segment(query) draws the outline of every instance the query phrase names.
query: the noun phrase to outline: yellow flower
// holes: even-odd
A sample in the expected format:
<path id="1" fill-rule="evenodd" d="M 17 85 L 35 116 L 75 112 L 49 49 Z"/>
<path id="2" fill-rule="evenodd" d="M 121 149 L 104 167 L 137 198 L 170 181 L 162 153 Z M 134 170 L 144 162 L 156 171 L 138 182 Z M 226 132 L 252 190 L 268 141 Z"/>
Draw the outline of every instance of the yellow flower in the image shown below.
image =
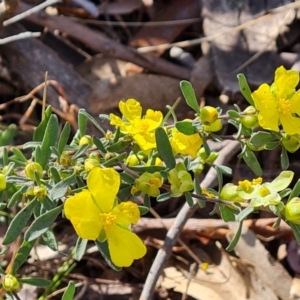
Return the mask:
<path id="1" fill-rule="evenodd" d="M 197 158 L 197 153 L 200 148 L 202 144 L 202 140 L 198 133 L 197 133 L 190 135 L 186 135 L 180 132 L 175 128 L 173 128 L 172 131 L 172 136 L 170 142 L 173 150 L 175 154 L 179 153 L 185 155 L 189 155 L 193 158 Z"/>
<path id="2" fill-rule="evenodd" d="M 270 87 L 267 83 L 263 84 L 252 94 L 256 109 L 259 111 L 258 120 L 261 127 L 278 132 L 279 130 L 279 125 L 281 125 L 286 133 L 292 135 L 300 132 L 300 90 L 294 91 L 299 81 L 299 72 L 291 70 L 288 71 L 282 66 L 276 69 L 274 82 Z"/>
<path id="3" fill-rule="evenodd" d="M 144 117 L 142 117 L 142 108 L 139 102 L 133 99 L 128 99 L 126 102 L 120 101 L 119 108 L 123 115 L 125 119 L 124 121 L 120 118 L 114 115 L 115 114 L 110 114 L 110 124 L 116 126 L 120 127 L 121 131 L 129 134 L 145 153 L 149 152 L 149 150 L 156 148 L 155 133 L 155 129 L 161 125 L 163 118 L 163 114 L 159 111 L 155 111 L 151 109 L 148 109 Z"/>
<path id="4" fill-rule="evenodd" d="M 141 239 L 135 234 L 130 231 L 130 224 L 137 223 L 140 217 L 138 206 L 134 203 L 129 201 L 118 204 L 116 198 L 120 185 L 120 175 L 112 168 L 104 168 L 95 167 L 90 172 L 87 179 L 87 185 L 88 189 L 84 189 L 80 192 L 69 198 L 65 201 L 64 208 L 65 215 L 71 222 L 78 236 L 84 239 L 93 240 L 107 241 L 112 262 L 117 266 L 121 267 L 130 266 L 134 259 L 138 259 L 144 256 L 146 252 L 146 248 Z"/>

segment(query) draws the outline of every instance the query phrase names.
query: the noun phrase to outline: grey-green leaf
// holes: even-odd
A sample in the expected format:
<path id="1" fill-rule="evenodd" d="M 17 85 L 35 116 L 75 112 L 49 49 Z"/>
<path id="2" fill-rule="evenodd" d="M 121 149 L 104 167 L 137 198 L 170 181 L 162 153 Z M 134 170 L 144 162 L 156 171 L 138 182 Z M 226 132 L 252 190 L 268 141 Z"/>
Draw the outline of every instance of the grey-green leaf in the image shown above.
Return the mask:
<path id="1" fill-rule="evenodd" d="M 198 102 L 196 97 L 195 92 L 190 82 L 184 80 L 180 82 L 180 87 L 183 94 L 185 98 L 186 102 L 196 113 L 200 113 L 200 110 Z"/>

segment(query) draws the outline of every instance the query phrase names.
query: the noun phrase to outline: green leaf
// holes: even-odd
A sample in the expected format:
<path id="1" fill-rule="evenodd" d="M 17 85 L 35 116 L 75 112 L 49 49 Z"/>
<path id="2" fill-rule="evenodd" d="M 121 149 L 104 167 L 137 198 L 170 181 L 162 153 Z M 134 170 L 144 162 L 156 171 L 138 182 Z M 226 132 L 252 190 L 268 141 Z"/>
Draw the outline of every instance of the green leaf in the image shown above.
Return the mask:
<path id="1" fill-rule="evenodd" d="M 218 182 L 219 191 L 218 191 L 220 194 L 223 184 L 223 177 L 222 172 L 219 167 L 218 165 L 214 165 L 215 170 L 216 170 Z"/>
<path id="2" fill-rule="evenodd" d="M 12 147 L 11 150 L 15 156 L 18 160 L 27 164 L 28 162 L 25 156 L 24 155 L 18 148 Z"/>
<path id="3" fill-rule="evenodd" d="M 127 147 L 131 144 L 131 141 L 129 140 L 119 140 L 119 141 L 111 145 L 106 147 L 106 150 L 110 152 L 119 152 L 126 148 Z"/>
<path id="4" fill-rule="evenodd" d="M 242 229 L 243 221 L 241 221 L 240 220 L 238 229 L 233 238 L 225 250 L 229 252 L 233 250 L 237 244 L 241 235 Z"/>
<path id="5" fill-rule="evenodd" d="M 20 284 L 21 283 L 24 283 L 35 286 L 39 287 L 43 287 L 48 286 L 50 285 L 50 281 L 45 279 L 41 278 L 28 277 L 28 278 L 23 277 L 19 279 Z"/>
<path id="6" fill-rule="evenodd" d="M 157 197 L 156 201 L 159 202 L 163 202 L 170 199 L 171 197 L 172 199 L 171 193 L 169 192 L 161 194 Z"/>
<path id="7" fill-rule="evenodd" d="M 29 255 L 31 251 L 35 244 L 35 240 L 30 242 L 24 240 L 16 255 L 14 261 L 12 268 L 12 273 L 16 273 L 18 269 L 22 266 L 25 261 L 27 261 Z"/>
<path id="8" fill-rule="evenodd" d="M 260 147 L 263 146 L 268 143 L 272 141 L 274 137 L 272 134 L 272 133 L 262 131 L 258 131 L 258 132 L 253 133 L 249 141 L 249 143 L 256 147 Z"/>
<path id="9" fill-rule="evenodd" d="M 83 155 L 90 146 L 88 145 L 90 144 L 84 144 L 80 146 L 79 147 L 76 152 L 72 157 L 72 160 L 74 160 L 78 158 Z"/>
<path id="10" fill-rule="evenodd" d="M 50 199 L 55 200 L 65 196 L 66 193 L 70 185 L 76 183 L 76 174 L 73 174 L 69 176 L 56 184 L 50 191 L 49 195 Z"/>
<path id="11" fill-rule="evenodd" d="M 230 117 L 235 118 L 240 118 L 241 117 L 239 112 L 238 112 L 234 110 L 228 110 L 227 113 Z"/>
<path id="12" fill-rule="evenodd" d="M 291 228 L 293 232 L 293 233 L 298 245 L 300 245 L 300 225 L 292 223 L 293 222 L 287 222 L 288 224 Z"/>
<path id="13" fill-rule="evenodd" d="M 150 198 L 148 194 L 145 194 L 144 197 L 144 201 L 143 202 L 144 206 L 148 208 L 148 210 L 151 206 L 151 202 Z"/>
<path id="14" fill-rule="evenodd" d="M 180 87 L 183 94 L 185 98 L 186 102 L 195 112 L 199 114 L 200 112 L 200 110 L 198 102 L 196 97 L 195 92 L 190 82 L 184 80 L 180 82 Z"/>
<path id="15" fill-rule="evenodd" d="M 188 121 L 177 121 L 175 125 L 177 129 L 177 130 L 186 135 L 192 135 L 196 133 L 197 133 L 197 129 L 193 126 L 192 122 Z"/>
<path id="16" fill-rule="evenodd" d="M 50 117 L 44 133 L 44 137 L 42 141 L 42 143 L 40 147 L 40 153 L 38 154 L 37 152 L 39 148 L 38 146 L 36 149 L 36 162 L 40 163 L 43 169 L 46 169 L 47 166 L 51 155 L 51 151 L 50 147 L 55 145 L 55 144 L 57 140 L 59 130 L 59 126 L 58 119 L 56 115 L 51 115 Z"/>
<path id="17" fill-rule="evenodd" d="M 249 206 L 240 212 L 237 216 L 237 218 L 236 216 L 238 222 L 239 222 L 243 221 L 246 217 L 254 211 L 254 207 L 253 207 L 249 205 Z"/>
<path id="18" fill-rule="evenodd" d="M 73 281 L 69 281 L 68 285 L 65 291 L 64 292 L 64 293 L 61 300 L 73 300 L 75 293 L 75 285 Z"/>
<path id="19" fill-rule="evenodd" d="M 242 156 L 245 162 L 248 166 L 255 174 L 257 176 L 262 176 L 262 170 L 260 165 L 254 153 L 248 148 L 247 148 L 243 154 L 243 156 Z"/>
<path id="20" fill-rule="evenodd" d="M 24 238 L 27 241 L 31 241 L 37 238 L 46 232 L 50 226 L 52 226 L 57 217 L 61 212 L 63 208 L 63 205 L 61 205 L 41 215 L 37 218 L 35 219 L 31 225 L 27 230 L 25 233 Z"/>
<path id="21" fill-rule="evenodd" d="M 101 152 L 105 153 L 107 152 L 101 140 L 102 139 L 99 139 L 95 137 L 93 137 L 93 141 L 96 146 Z"/>
<path id="22" fill-rule="evenodd" d="M 252 98 L 252 94 L 248 84 L 246 78 L 243 74 L 237 74 L 237 78 L 239 83 L 240 90 L 242 94 L 248 102 L 250 105 L 254 106 L 254 102 Z"/>
<path id="23" fill-rule="evenodd" d="M 219 207 L 221 214 L 222 219 L 226 222 L 236 221 L 235 220 L 235 215 L 231 209 L 226 206 L 227 205 L 220 204 Z"/>
<path id="24" fill-rule="evenodd" d="M 118 198 L 121 202 L 127 200 L 131 195 L 131 190 L 132 186 L 130 185 L 126 185 L 125 187 L 121 187 L 117 195 Z"/>
<path id="25" fill-rule="evenodd" d="M 288 154 L 285 148 L 283 146 L 282 148 L 280 157 L 281 161 L 281 167 L 284 171 L 285 170 L 289 167 L 289 159 Z"/>
<path id="26" fill-rule="evenodd" d="M 188 205 L 192 208 L 194 206 L 194 202 L 192 196 L 191 197 L 190 193 L 186 192 L 187 193 L 184 193 L 185 198 Z"/>
<path id="27" fill-rule="evenodd" d="M 199 178 L 197 175 L 195 175 L 194 180 L 194 190 L 197 195 L 202 195 L 202 190 L 200 185 Z M 199 199 L 197 199 L 197 202 L 200 208 L 204 208 L 206 205 L 206 201 Z"/>
<path id="28" fill-rule="evenodd" d="M 11 183 L 22 184 L 32 182 L 32 180 L 28 178 L 19 176 L 8 176 L 6 180 L 7 183 Z"/>
<path id="29" fill-rule="evenodd" d="M 83 115 L 89 119 L 93 124 L 103 135 L 104 136 L 105 136 L 105 132 L 101 126 L 99 124 L 91 115 L 84 110 L 82 109 L 80 109 L 79 114 L 82 115 Z"/>
<path id="30" fill-rule="evenodd" d="M 167 168 L 163 166 L 129 166 L 127 167 L 135 172 L 140 174 L 145 172 L 152 173 L 164 171 Z"/>
<path id="31" fill-rule="evenodd" d="M 295 197 L 298 197 L 300 194 L 300 179 L 298 179 L 298 180 L 294 186 L 294 188 L 292 190 L 290 195 L 289 196 L 288 201 L 289 201 Z"/>
<path id="32" fill-rule="evenodd" d="M 59 182 L 61 179 L 61 178 L 58 171 L 55 167 L 50 167 L 50 169 L 49 169 L 51 174 L 53 178 L 55 183 Z"/>
<path id="33" fill-rule="evenodd" d="M 135 178 L 131 175 L 125 172 L 121 172 L 123 173 L 120 173 L 120 175 L 123 181 L 127 183 L 132 184 L 135 182 Z"/>
<path id="34" fill-rule="evenodd" d="M 75 248 L 74 251 L 75 249 L 75 260 L 80 261 L 85 253 L 88 241 L 88 240 L 80 238 L 81 237 L 78 237 Z"/>
<path id="35" fill-rule="evenodd" d="M 176 165 L 176 161 L 174 157 L 170 142 L 167 134 L 163 128 L 161 127 L 160 127 L 156 129 L 155 134 L 156 141 L 157 145 L 157 149 L 159 154 L 161 158 L 169 169 L 173 169 Z"/>
<path id="36" fill-rule="evenodd" d="M 272 141 L 268 143 L 264 146 L 265 151 L 266 150 L 273 150 L 279 146 L 280 144 L 280 142 L 278 141 Z"/>
<path id="37" fill-rule="evenodd" d="M 12 144 L 12 143 L 17 131 L 17 126 L 14 124 L 10 124 L 2 133 L 2 139 L 1 146 L 4 146 Z"/>
<path id="38" fill-rule="evenodd" d="M 22 209 L 18 212 L 16 216 L 12 219 L 7 230 L 2 243 L 3 245 L 7 245 L 13 242 L 22 232 L 32 214 L 37 201 L 38 200 L 34 199 Z"/>
<path id="39" fill-rule="evenodd" d="M 52 113 L 52 109 L 51 106 L 48 106 L 46 110 L 44 115 L 44 119 L 42 121 L 35 130 L 34 133 L 33 137 L 33 141 L 42 141 L 45 134 L 46 128 L 50 117 Z"/>
<path id="40" fill-rule="evenodd" d="M 58 246 L 55 235 L 54 234 L 52 229 L 48 229 L 42 236 L 43 240 L 48 247 L 53 251 L 57 251 L 58 250 Z"/>
<path id="41" fill-rule="evenodd" d="M 78 124 L 80 135 L 80 137 L 82 137 L 86 134 L 87 118 L 85 114 L 83 113 L 86 112 L 85 109 L 79 109 L 78 116 Z"/>
<path id="42" fill-rule="evenodd" d="M 17 203 L 21 201 L 23 193 L 24 193 L 31 187 L 29 186 L 25 185 L 23 186 L 16 191 L 11 197 L 8 203 L 7 207 L 10 208 L 12 207 Z"/>
<path id="43" fill-rule="evenodd" d="M 228 175 L 232 175 L 232 169 L 229 167 L 222 165 L 217 165 L 218 169 L 220 170 L 222 174 Z"/>
<path id="44" fill-rule="evenodd" d="M 121 269 L 121 268 L 115 265 L 111 260 L 110 254 L 109 252 L 108 245 L 107 241 L 101 242 L 97 240 L 96 239 L 95 243 L 99 251 L 109 266 L 111 268 L 116 271 L 120 271 Z"/>
<path id="45" fill-rule="evenodd" d="M 8 152 L 6 147 L 3 147 L 2 150 L 2 154 L 3 166 L 9 165 L 7 164 L 9 163 L 8 156 Z"/>
<path id="46" fill-rule="evenodd" d="M 119 155 L 108 160 L 103 163 L 103 166 L 107 167 L 111 167 L 116 165 L 117 164 L 121 162 L 125 159 L 126 156 L 127 158 L 127 153 L 125 152 Z"/>
<path id="47" fill-rule="evenodd" d="M 145 206 L 139 206 L 138 209 L 139 207 L 140 215 L 144 215 L 149 212 L 149 208 Z"/>
<path id="48" fill-rule="evenodd" d="M 71 126 L 69 122 L 66 122 L 62 130 L 58 143 L 58 151 L 60 155 L 61 155 L 64 150 L 65 147 L 68 141 L 71 131 Z"/>

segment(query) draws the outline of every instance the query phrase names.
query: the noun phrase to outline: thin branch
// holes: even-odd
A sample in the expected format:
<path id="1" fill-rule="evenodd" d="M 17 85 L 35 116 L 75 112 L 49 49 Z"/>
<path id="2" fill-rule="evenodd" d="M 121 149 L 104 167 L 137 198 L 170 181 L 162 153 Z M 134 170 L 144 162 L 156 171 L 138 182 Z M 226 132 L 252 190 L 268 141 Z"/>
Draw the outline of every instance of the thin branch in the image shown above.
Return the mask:
<path id="1" fill-rule="evenodd" d="M 162 271 L 167 260 L 171 254 L 173 246 L 174 246 L 187 220 L 191 217 L 198 207 L 195 205 L 192 210 L 186 202 L 177 216 L 174 221 L 166 236 L 164 246 L 159 250 L 155 259 L 152 265 L 147 278 L 141 295 L 140 300 L 146 300 L 151 299 L 156 283 Z M 225 147 L 225 148 L 220 151 L 218 159 L 216 160 L 216 164 L 225 164 L 237 153 L 240 148 L 239 142 L 233 141 L 229 141 Z M 216 183 L 217 179 L 216 172 L 212 167 L 208 172 L 205 178 L 201 184 L 201 186 L 206 187 L 212 186 Z M 196 200 L 194 198 L 194 202 L 196 205 Z"/>
<path id="2" fill-rule="evenodd" d="M 2 29 L 4 20 L 5 20 L 12 14 L 17 10 L 19 2 L 18 0 L 3 0 L 0 4 L 0 30 Z"/>
<path id="3" fill-rule="evenodd" d="M 11 36 L 1 39 L 0 40 L 0 45 L 8 44 L 8 43 L 23 39 L 30 38 L 34 38 L 42 36 L 40 32 L 22 32 L 22 33 Z"/>

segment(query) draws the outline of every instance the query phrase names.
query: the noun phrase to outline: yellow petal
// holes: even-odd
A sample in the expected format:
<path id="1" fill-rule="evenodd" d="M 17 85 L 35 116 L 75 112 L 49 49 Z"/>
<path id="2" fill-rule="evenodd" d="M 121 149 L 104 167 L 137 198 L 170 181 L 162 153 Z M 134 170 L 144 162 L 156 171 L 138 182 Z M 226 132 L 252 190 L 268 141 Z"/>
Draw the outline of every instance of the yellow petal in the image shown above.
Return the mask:
<path id="1" fill-rule="evenodd" d="M 146 253 L 146 248 L 142 240 L 135 234 L 128 230 L 122 228 L 117 225 L 113 225 L 106 229 L 106 233 L 107 237 L 109 250 L 112 262 L 117 266 L 122 267 L 127 267 L 131 265 L 135 259 L 139 259 L 143 257 Z"/>
<path id="2" fill-rule="evenodd" d="M 132 99 L 128 99 L 125 103 L 124 101 L 120 101 L 119 106 L 119 108 L 125 118 L 129 121 L 138 118 L 140 119 L 142 114 L 142 108 L 139 102 L 134 99 L 130 98 Z"/>
<path id="3" fill-rule="evenodd" d="M 276 89 L 277 99 L 282 98 L 286 98 L 296 87 L 299 81 L 299 74 L 297 71 L 291 70 L 287 70 L 282 66 L 280 66 L 275 72 L 275 78 L 274 82 L 276 86 Z"/>
<path id="4" fill-rule="evenodd" d="M 133 224 L 137 223 L 140 218 L 140 212 L 138 208 L 137 204 L 131 201 L 127 201 L 121 203 L 115 207 L 114 208 L 112 212 L 113 214 L 117 215 L 117 218 L 116 223 L 121 224 L 130 225 L 128 224 Z"/>
<path id="5" fill-rule="evenodd" d="M 252 93 L 254 94 L 252 94 L 255 105 L 255 107 L 258 111 L 262 111 L 270 109 L 276 109 L 278 104 L 272 93 L 268 84 L 262 84 L 257 90 Z"/>
<path id="6" fill-rule="evenodd" d="M 278 124 L 279 118 L 279 116 L 278 111 L 273 109 L 274 110 L 268 110 L 262 111 L 258 114 L 258 118 L 259 124 L 262 128 L 275 131 L 278 132 L 279 130 Z"/>
<path id="7" fill-rule="evenodd" d="M 292 107 L 293 113 L 296 113 L 299 117 L 300 115 L 300 90 L 299 90 L 293 95 L 294 96 L 290 98 L 291 104 L 292 102 Z"/>
<path id="8" fill-rule="evenodd" d="M 87 190 L 82 190 L 81 192 L 67 199 L 64 204 L 64 211 L 66 218 L 70 220 L 78 236 L 84 239 L 92 240 L 96 240 L 98 237 L 102 228 L 102 225 L 99 216 L 100 211 L 94 202 L 89 191 Z"/>
<path id="9" fill-rule="evenodd" d="M 281 115 L 280 118 L 281 123 L 284 130 L 287 134 L 291 135 L 295 134 L 300 133 L 300 118 L 294 117 L 291 115 Z"/>
<path id="10" fill-rule="evenodd" d="M 119 173 L 112 168 L 102 168 L 94 167 L 90 172 L 87 179 L 87 185 L 90 192 L 96 204 L 101 211 L 106 213 L 110 212 L 114 205 L 116 196 L 119 190 L 120 182 L 120 177 Z"/>

